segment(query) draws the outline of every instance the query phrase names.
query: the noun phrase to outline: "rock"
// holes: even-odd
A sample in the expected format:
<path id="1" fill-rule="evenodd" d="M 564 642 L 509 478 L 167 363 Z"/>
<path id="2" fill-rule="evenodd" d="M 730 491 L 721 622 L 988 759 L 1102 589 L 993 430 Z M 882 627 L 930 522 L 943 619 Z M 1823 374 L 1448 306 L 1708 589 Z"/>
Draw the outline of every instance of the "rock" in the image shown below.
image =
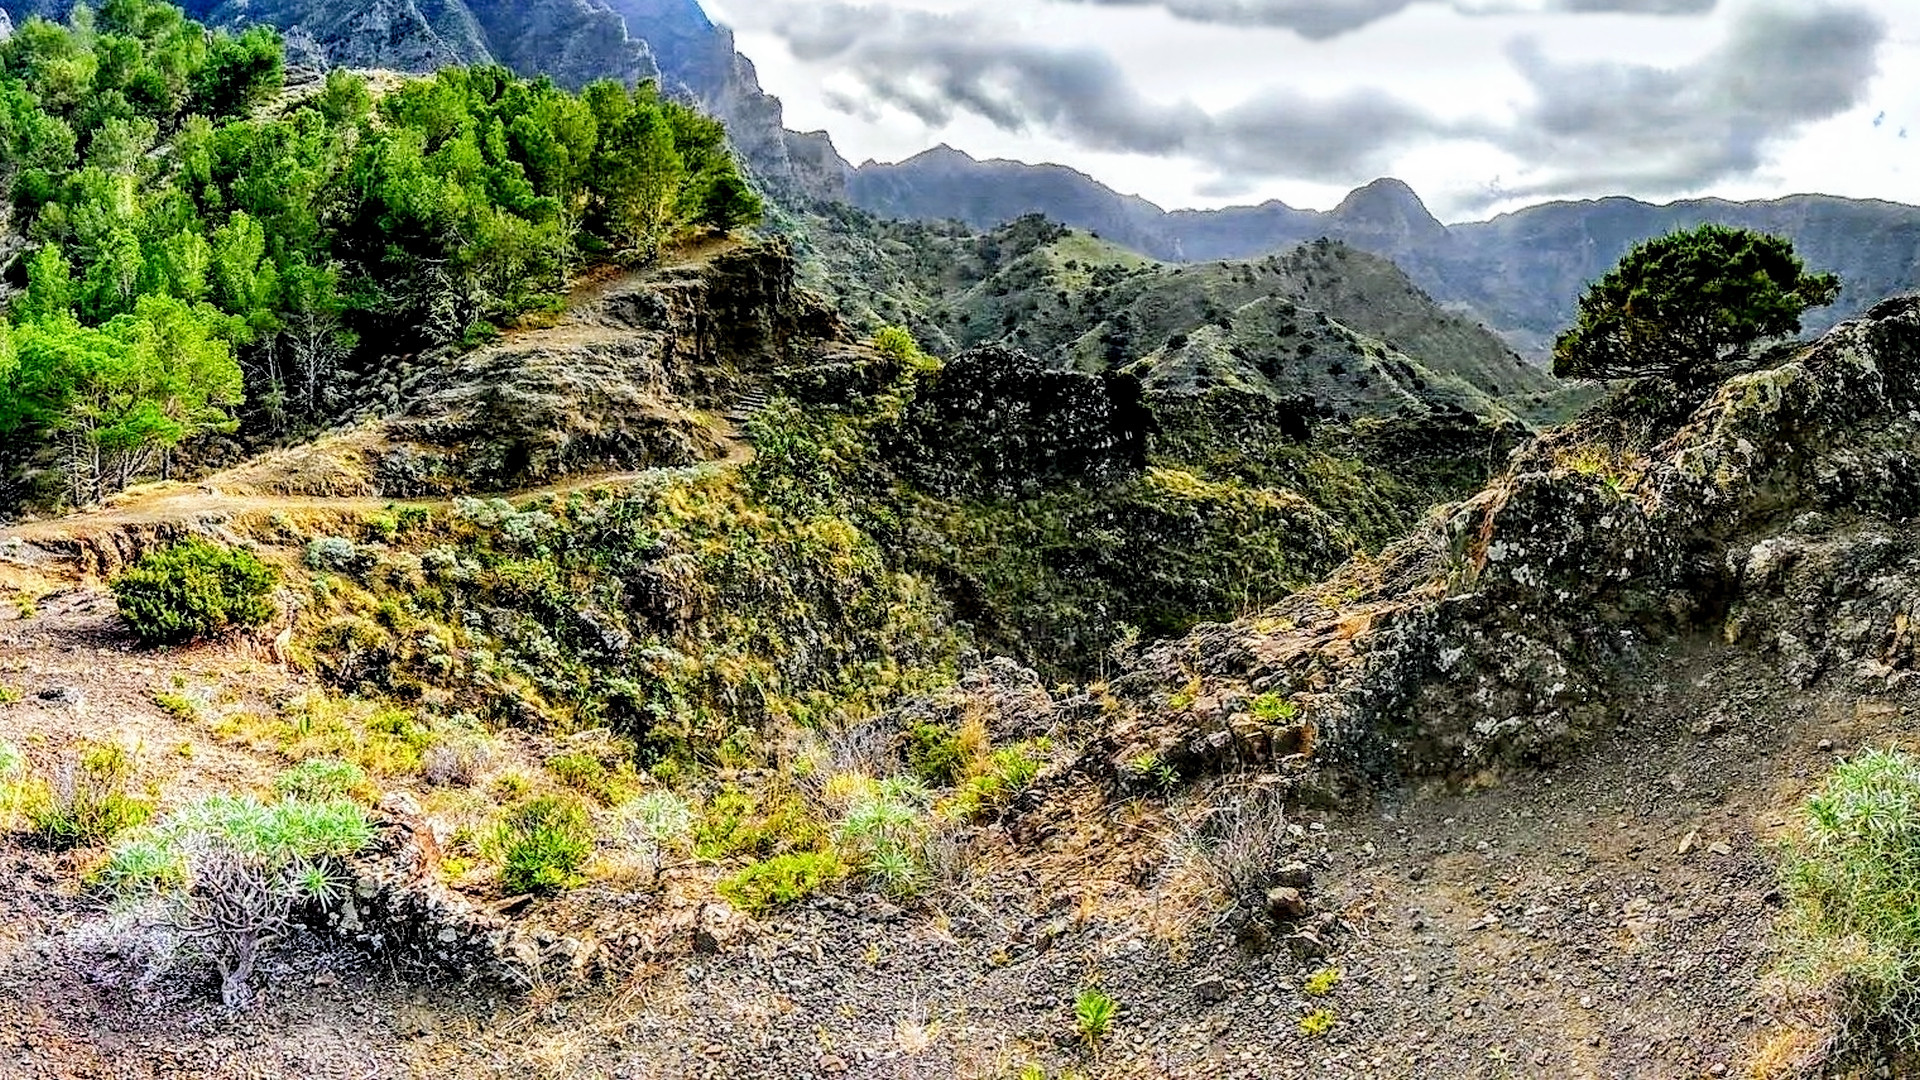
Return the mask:
<path id="1" fill-rule="evenodd" d="M 1195 983 L 1194 992 L 1197 1000 L 1204 1005 L 1217 1004 L 1226 1000 L 1228 996 L 1228 987 L 1224 979 L 1219 977 L 1210 977 Z"/>
<path id="2" fill-rule="evenodd" d="M 1309 912 L 1309 907 L 1302 893 L 1296 888 L 1281 886 L 1269 890 L 1266 897 L 1266 910 L 1269 917 L 1275 922 L 1284 924 L 1296 922 L 1306 917 Z"/>
<path id="3" fill-rule="evenodd" d="M 1309 890 L 1313 887 L 1314 879 L 1312 871 L 1305 863 L 1295 862 L 1282 867 L 1274 873 L 1272 880 L 1276 886 L 1304 891 Z M 1409 875 L 1411 880 L 1419 880 L 1418 876 Z"/>
<path id="4" fill-rule="evenodd" d="M 1699 843 L 1699 832 L 1695 830 L 1689 832 L 1682 840 L 1678 846 L 1676 854 L 1684 856 L 1691 852 Z"/>
<path id="5" fill-rule="evenodd" d="M 78 711 L 84 708 L 85 696 L 81 690 L 68 684 L 42 690 L 37 696 L 38 700 L 52 707 L 68 709 Z"/>
<path id="6" fill-rule="evenodd" d="M 1330 948 L 1323 938 L 1310 931 L 1300 931 L 1285 938 L 1284 944 L 1297 962 L 1303 963 L 1324 958 L 1329 954 Z"/>

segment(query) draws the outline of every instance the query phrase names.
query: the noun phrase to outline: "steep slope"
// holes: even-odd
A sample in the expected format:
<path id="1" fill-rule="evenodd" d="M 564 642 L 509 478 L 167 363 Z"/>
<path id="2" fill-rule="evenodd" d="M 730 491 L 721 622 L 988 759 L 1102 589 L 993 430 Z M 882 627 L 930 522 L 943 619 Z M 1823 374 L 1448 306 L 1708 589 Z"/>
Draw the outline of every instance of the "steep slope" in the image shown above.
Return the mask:
<path id="1" fill-rule="evenodd" d="M 1634 242 L 1709 221 L 1787 234 L 1814 268 L 1839 272 L 1847 286 L 1838 306 L 1809 315 L 1808 330 L 1816 333 L 1858 313 L 1879 298 L 1920 285 L 1920 208 L 1894 203 L 1808 195 L 1751 203 L 1696 199 L 1659 206 L 1624 198 L 1545 204 L 1480 222 L 1443 226 L 1404 183 L 1386 178 L 1358 189 L 1331 212 L 1301 211 L 1277 202 L 1211 211 L 1166 211 L 1144 200 L 1119 194 L 1084 174 L 1059 166 L 976 160 L 946 147 L 896 164 L 864 163 L 848 181 L 848 198 L 858 206 L 884 215 L 930 221 L 957 219 L 987 230 L 1023 214 L 1037 213 L 1099 234 L 1155 258 L 1182 261 L 1249 258 L 1324 236 L 1391 259 L 1440 302 L 1468 310 L 1527 354 L 1540 357 L 1569 320 L 1579 290 L 1614 264 Z"/>
<path id="2" fill-rule="evenodd" d="M 1313 766 L 1357 786 L 1399 774 L 1466 776 L 1485 767 L 1559 759 L 1620 720 L 1617 687 L 1641 675 L 1648 651 L 1674 641 L 1721 641 L 1748 647 L 1795 687 L 1824 683 L 1853 690 L 1911 684 L 1917 664 L 1910 598 L 1920 593 L 1920 554 L 1910 525 L 1920 513 L 1920 421 L 1920 298 L 1886 302 L 1809 347 L 1782 352 L 1767 369 L 1734 378 L 1697 401 L 1660 393 L 1621 400 L 1523 449 L 1502 478 L 1478 496 L 1442 510 L 1376 562 L 1358 564 L 1251 620 L 1208 628 L 1148 654 L 1134 672 L 1115 682 L 1139 727 L 1115 735 L 1118 761 L 1147 747 L 1199 765 L 1185 739 L 1216 729 L 1265 740 L 1235 717 L 1250 695 L 1272 689 L 1298 702 L 1298 722 L 1314 730 Z M 1171 714 L 1158 702 L 1181 671 L 1198 672 L 1208 688 L 1205 708 Z"/>

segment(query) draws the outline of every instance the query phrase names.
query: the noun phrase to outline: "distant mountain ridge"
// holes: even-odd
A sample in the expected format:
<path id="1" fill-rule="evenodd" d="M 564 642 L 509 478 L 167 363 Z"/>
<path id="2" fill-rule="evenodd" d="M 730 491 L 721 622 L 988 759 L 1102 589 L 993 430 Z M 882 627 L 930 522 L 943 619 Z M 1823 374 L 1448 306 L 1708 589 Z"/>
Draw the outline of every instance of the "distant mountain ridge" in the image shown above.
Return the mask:
<path id="1" fill-rule="evenodd" d="M 1168 211 L 1064 166 L 978 160 L 944 145 L 897 164 L 864 163 L 847 180 L 848 201 L 872 214 L 915 220 L 959 220 L 980 229 L 1035 212 L 1163 260 L 1192 262 L 1256 257 L 1324 236 L 1393 260 L 1438 301 L 1472 313 L 1524 352 L 1542 356 L 1555 333 L 1569 322 L 1578 293 L 1637 241 L 1710 221 L 1787 234 L 1812 266 L 1840 273 L 1846 286 L 1839 305 L 1809 314 L 1808 330 L 1818 332 L 1885 297 L 1920 286 L 1920 206 L 1807 194 L 1762 202 L 1691 200 L 1659 206 L 1624 197 L 1544 204 L 1479 222 L 1447 226 L 1433 216 L 1410 186 L 1387 177 L 1357 189 L 1332 211 L 1299 210 L 1277 201 L 1212 211 Z"/>

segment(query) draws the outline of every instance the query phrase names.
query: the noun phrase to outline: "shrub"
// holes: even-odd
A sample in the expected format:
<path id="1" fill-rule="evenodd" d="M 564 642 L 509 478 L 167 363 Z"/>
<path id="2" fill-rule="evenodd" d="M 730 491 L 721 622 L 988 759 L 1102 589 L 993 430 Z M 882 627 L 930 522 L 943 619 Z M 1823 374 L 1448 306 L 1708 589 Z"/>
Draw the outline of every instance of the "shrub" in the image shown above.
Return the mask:
<path id="1" fill-rule="evenodd" d="M 431 745 L 423 755 L 422 768 L 423 777 L 432 785 L 470 787 L 477 782 L 492 761 L 492 749 L 484 739 L 477 737 L 456 738 Z"/>
<path id="2" fill-rule="evenodd" d="M 1832 1002 L 1840 1014 L 1835 1018 L 1845 1030 L 1886 1029 L 1904 1051 L 1920 1050 L 1920 898 L 1920 759 L 1898 751 L 1870 751 L 1837 766 L 1820 789 L 1804 803 L 1802 828 L 1783 873 L 1788 912 L 1782 922 L 1785 958 L 1782 971 L 1791 984 Z"/>
<path id="3" fill-rule="evenodd" d="M 757 915 L 777 907 L 792 903 L 815 892 L 844 875 L 844 868 L 833 852 L 795 852 L 776 856 L 753 864 L 720 882 L 717 888 L 721 895 L 740 910 Z"/>
<path id="4" fill-rule="evenodd" d="M 1330 966 L 1321 968 L 1308 977 L 1303 983 L 1303 991 L 1310 996 L 1323 997 L 1330 993 L 1342 981 L 1343 973 L 1339 968 Z"/>
<path id="5" fill-rule="evenodd" d="M 763 792 L 759 796 L 730 788 L 714 796 L 694 831 L 695 854 L 708 860 L 739 855 L 765 857 L 776 854 L 820 849 L 827 840 L 823 826 L 802 800 L 787 793 Z"/>
<path id="6" fill-rule="evenodd" d="M 1116 1001 L 1097 987 L 1087 987 L 1077 994 L 1074 1008 L 1076 1027 L 1081 1037 L 1090 1047 L 1094 1047 L 1109 1034 L 1117 1007 Z"/>
<path id="7" fill-rule="evenodd" d="M 122 615 L 146 644 L 176 644 L 212 635 L 230 628 L 259 626 L 272 618 L 275 610 L 268 596 L 277 584 L 277 573 L 249 552 L 225 547 L 195 537 L 147 555 L 110 582 Z"/>
<path id="8" fill-rule="evenodd" d="M 960 787 L 953 804 L 956 813 L 969 818 L 1004 810 L 1037 779 L 1050 745 L 1044 738 L 994 750 L 983 772 L 966 780 Z"/>
<path id="9" fill-rule="evenodd" d="M 363 807 L 341 800 L 318 802 L 294 799 L 266 805 L 254 799 L 215 796 L 190 804 L 157 825 L 123 841 L 115 849 L 100 876 L 124 898 L 144 903 L 142 918 L 171 926 L 188 949 L 214 964 L 220 976 L 223 1002 L 238 1009 L 253 1001 L 252 974 L 259 956 L 294 930 L 298 913 L 311 904 L 332 902 L 342 888 L 336 861 L 366 846 L 373 834 Z"/>
<path id="10" fill-rule="evenodd" d="M 367 775 L 361 767 L 350 762 L 327 758 L 316 758 L 304 762 L 282 773 L 276 778 L 274 786 L 277 793 L 286 797 L 314 801 L 328 801 L 348 798 L 367 784 Z"/>
<path id="11" fill-rule="evenodd" d="M 594 838 L 588 809 L 577 797 L 567 796 L 536 797 L 507 812 L 497 835 L 502 857 L 501 881 L 511 893 L 551 894 L 572 886 L 593 848 Z"/>
<path id="12" fill-rule="evenodd" d="M 63 757 L 48 778 L 28 790 L 23 802 L 33 832 L 45 843 L 64 849 L 100 843 L 148 820 L 152 806 L 129 795 L 125 790 L 134 770 L 133 756 L 123 747 L 110 744 L 89 744 Z"/>
<path id="13" fill-rule="evenodd" d="M 1310 1038 L 1319 1038 L 1330 1032 L 1336 1023 L 1336 1015 L 1331 1009 L 1319 1008 L 1302 1018 L 1299 1025 L 1302 1034 Z"/>
<path id="14" fill-rule="evenodd" d="M 363 569 L 365 565 L 357 547 L 351 539 L 343 537 L 321 537 L 308 542 L 303 560 L 310 570 L 348 573 Z"/>
<path id="15" fill-rule="evenodd" d="M 1229 787 L 1216 795 L 1198 826 L 1185 837 L 1185 844 L 1210 882 L 1234 904 L 1258 907 L 1275 881 L 1278 870 L 1287 865 L 1292 848 L 1283 798 L 1263 789 L 1247 790 Z"/>
<path id="16" fill-rule="evenodd" d="M 896 900 L 917 894 L 926 879 L 925 843 L 929 828 L 924 810 L 928 795 L 916 780 L 897 778 L 876 783 L 854 796 L 836 833 L 836 841 L 873 885 Z"/>
<path id="17" fill-rule="evenodd" d="M 959 734 L 942 724 L 923 721 L 912 724 L 905 735 L 908 765 L 918 777 L 929 785 L 948 787 L 961 778 L 968 764 L 968 754 Z"/>
<path id="18" fill-rule="evenodd" d="M 684 849 L 692 833 L 694 817 L 691 807 L 679 796 L 669 791 L 654 791 L 643 795 L 620 807 L 616 815 L 621 834 L 630 849 L 644 859 L 651 871 L 652 880 L 657 883 L 670 853 Z"/>

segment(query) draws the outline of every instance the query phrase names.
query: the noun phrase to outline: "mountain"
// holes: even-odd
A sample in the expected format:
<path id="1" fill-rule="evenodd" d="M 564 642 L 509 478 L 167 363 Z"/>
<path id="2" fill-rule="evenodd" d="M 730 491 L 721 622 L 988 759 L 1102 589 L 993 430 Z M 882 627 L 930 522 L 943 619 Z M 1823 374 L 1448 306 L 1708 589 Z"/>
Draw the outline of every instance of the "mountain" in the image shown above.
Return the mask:
<path id="1" fill-rule="evenodd" d="M 843 198 L 847 167 L 824 132 L 800 133 L 785 130 L 781 102 L 761 89 L 753 64 L 735 50 L 732 32 L 713 23 L 693 0 L 181 0 L 188 15 L 207 24 L 234 28 L 265 23 L 284 33 L 291 62 L 318 70 L 336 66 L 426 73 L 445 66 L 498 63 L 526 76 L 544 74 L 570 89 L 604 77 L 631 83 L 651 79 L 723 120 L 753 171 L 776 193 L 800 202 Z M 14 18 L 64 19 L 73 5 L 66 0 L 21 0 L 6 10 Z"/>
<path id="2" fill-rule="evenodd" d="M 1150 260 L 1106 238 L 1030 216 L 978 234 L 964 226 L 884 222 L 848 209 L 836 218 L 821 218 L 807 231 L 812 255 L 856 319 L 904 324 L 942 354 L 991 345 L 1028 350 L 1057 368 L 1096 372 L 1129 371 L 1159 390 L 1199 392 L 1222 386 L 1280 401 L 1309 400 L 1329 417 L 1385 416 L 1404 409 L 1552 419 L 1573 403 L 1559 382 L 1483 326 L 1438 304 L 1391 261 L 1346 244 L 1320 240 L 1260 259 L 1178 264 Z M 1386 199 L 1356 202 L 1381 233 L 1412 227 L 1391 188 L 1381 190 Z"/>
<path id="3" fill-rule="evenodd" d="M 1031 165 L 1001 160 L 979 161 L 945 146 L 896 164 L 864 163 L 847 179 L 848 199 L 874 214 L 921 220 L 957 219 L 979 229 L 1035 213 L 1090 231 L 1158 259 L 1184 262 L 1255 257 L 1324 236 L 1391 259 L 1440 303 L 1468 309 L 1522 352 L 1544 355 L 1554 334 L 1569 322 L 1578 293 L 1638 241 L 1710 221 L 1786 234 L 1814 268 L 1838 272 L 1847 286 L 1838 306 L 1809 314 L 1808 330 L 1824 330 L 1886 296 L 1920 284 L 1920 206 L 1807 194 L 1763 202 L 1695 200 L 1656 205 L 1625 198 L 1543 204 L 1481 222 L 1445 225 L 1433 216 L 1409 186 L 1386 178 L 1357 189 L 1330 212 L 1301 210 L 1276 202 L 1211 211 L 1167 211 L 1141 198 L 1121 194 L 1082 173 L 1057 165 Z"/>

